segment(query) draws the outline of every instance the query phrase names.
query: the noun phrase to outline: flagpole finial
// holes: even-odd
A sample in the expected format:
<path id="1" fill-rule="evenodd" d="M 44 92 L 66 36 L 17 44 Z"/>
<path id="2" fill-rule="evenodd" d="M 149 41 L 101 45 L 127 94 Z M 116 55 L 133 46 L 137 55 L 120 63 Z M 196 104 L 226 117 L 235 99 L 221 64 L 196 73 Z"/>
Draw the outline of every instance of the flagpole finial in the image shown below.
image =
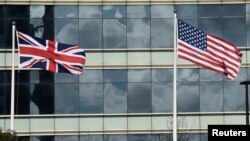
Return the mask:
<path id="1" fill-rule="evenodd" d="M 175 10 L 172 12 L 177 13 L 177 10 L 173 9 Z"/>
<path id="2" fill-rule="evenodd" d="M 12 25 L 16 25 L 16 22 L 14 21 L 12 21 Z"/>

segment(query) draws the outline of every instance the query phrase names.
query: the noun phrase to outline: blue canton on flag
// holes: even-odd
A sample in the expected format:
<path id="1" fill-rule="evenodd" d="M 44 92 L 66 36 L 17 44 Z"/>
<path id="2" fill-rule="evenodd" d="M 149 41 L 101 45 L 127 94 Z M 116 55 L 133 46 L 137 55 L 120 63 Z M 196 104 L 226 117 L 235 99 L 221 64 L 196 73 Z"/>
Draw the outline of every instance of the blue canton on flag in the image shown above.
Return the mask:
<path id="1" fill-rule="evenodd" d="M 178 20 L 178 57 L 183 59 L 188 60 L 202 67 L 224 75 L 229 79 L 234 79 L 236 78 L 240 68 L 241 62 L 242 54 L 238 48 L 232 43 L 230 42 L 210 34 L 208 34 L 180 20 Z"/>

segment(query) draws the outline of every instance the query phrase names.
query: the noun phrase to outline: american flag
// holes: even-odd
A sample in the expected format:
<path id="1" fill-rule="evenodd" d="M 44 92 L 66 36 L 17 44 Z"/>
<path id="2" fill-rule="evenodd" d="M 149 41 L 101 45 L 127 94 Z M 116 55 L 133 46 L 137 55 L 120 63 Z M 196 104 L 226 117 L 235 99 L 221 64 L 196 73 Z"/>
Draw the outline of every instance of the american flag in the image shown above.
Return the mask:
<path id="1" fill-rule="evenodd" d="M 232 43 L 230 42 L 210 34 L 208 34 L 180 20 L 178 20 L 178 57 L 183 59 L 188 60 L 196 64 L 197 65 L 223 75 L 227 76 L 227 78 L 232 80 L 236 78 L 240 68 L 241 62 L 242 54 L 238 48 Z"/>
<path id="2" fill-rule="evenodd" d="M 85 63 L 85 51 L 78 46 L 74 45 L 69 45 L 60 43 L 53 41 L 47 40 L 43 40 L 39 38 L 33 37 L 17 31 L 16 33 L 17 35 L 19 51 L 20 61 L 19 68 L 24 69 L 34 68 L 38 68 L 56 73 L 61 73 L 63 72 L 75 74 L 82 74 L 83 72 L 83 66 Z"/>

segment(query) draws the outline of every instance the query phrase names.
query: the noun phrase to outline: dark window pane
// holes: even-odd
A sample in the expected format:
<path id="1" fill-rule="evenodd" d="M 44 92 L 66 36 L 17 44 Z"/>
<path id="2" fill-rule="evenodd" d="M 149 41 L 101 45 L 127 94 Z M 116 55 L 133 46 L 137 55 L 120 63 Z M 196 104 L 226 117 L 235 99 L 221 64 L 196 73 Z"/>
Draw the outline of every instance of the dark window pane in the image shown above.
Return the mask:
<path id="1" fill-rule="evenodd" d="M 97 82 L 103 82 L 103 71 L 101 70 L 85 70 L 85 73 L 82 75 L 80 75 L 80 83 L 84 83 Z"/>
<path id="2" fill-rule="evenodd" d="M 127 141 L 127 135 L 104 135 L 104 141 Z"/>
<path id="3" fill-rule="evenodd" d="M 126 48 L 126 19 L 104 19 L 103 22 L 103 47 L 106 48 Z"/>
<path id="4" fill-rule="evenodd" d="M 104 86 L 104 113 L 127 113 L 127 83 L 105 83 Z"/>
<path id="5" fill-rule="evenodd" d="M 132 135 L 128 135 L 128 141 L 151 141 L 151 136 L 149 135 L 143 135 L 137 134 L 139 135 L 134 135 L 130 134 Z"/>
<path id="6" fill-rule="evenodd" d="M 6 48 L 5 45 L 5 32 L 8 32 L 6 31 L 5 30 L 5 24 L 4 19 L 0 19 L 0 21 L 2 24 L 0 26 L 0 50 L 2 48 Z M 1 6 L 0 9 L 1 11 Z"/>
<path id="7" fill-rule="evenodd" d="M 245 47 L 246 45 L 246 25 L 245 18 L 224 18 L 223 21 L 223 31 L 222 29 L 223 34 L 223 38 L 233 43 L 237 46 L 241 47 Z"/>
<path id="8" fill-rule="evenodd" d="M 79 6 L 79 18 L 102 18 L 102 6 Z"/>
<path id="9" fill-rule="evenodd" d="M 198 16 L 201 17 L 221 17 L 221 5 L 219 4 L 200 4 L 202 5 L 198 5 Z"/>
<path id="10" fill-rule="evenodd" d="M 116 6 L 112 6 L 108 5 L 109 6 L 103 6 L 103 18 L 126 18 L 126 6 L 119 6 L 121 5 Z"/>
<path id="11" fill-rule="evenodd" d="M 93 49 L 98 48 L 102 48 L 102 20 L 100 19 L 80 19 L 79 22 L 79 41 L 80 47 L 86 49 L 88 48 Z"/>
<path id="12" fill-rule="evenodd" d="M 174 10 L 173 5 L 151 5 L 151 18 L 172 18 L 174 17 L 173 8 Z"/>
<path id="13" fill-rule="evenodd" d="M 199 29 L 207 33 L 213 34 L 214 35 L 220 37 L 222 36 L 222 23 L 220 19 L 218 18 L 200 18 L 199 21 Z"/>
<path id="14" fill-rule="evenodd" d="M 200 141 L 200 134 L 198 133 L 179 133 L 177 136 L 177 140 L 179 141 L 183 140 L 194 141 Z"/>
<path id="15" fill-rule="evenodd" d="M 172 106 L 173 96 L 172 98 L 173 92 L 173 87 L 172 83 L 153 83 L 152 86 L 152 106 L 153 112 L 171 112 L 172 110 Z"/>
<path id="16" fill-rule="evenodd" d="M 173 139 L 172 134 L 152 134 L 152 141 L 172 141 Z"/>
<path id="17" fill-rule="evenodd" d="M 30 138 L 32 137 L 23 136 L 19 136 L 18 139 L 18 141 L 32 141 Z"/>
<path id="18" fill-rule="evenodd" d="M 103 84 L 98 84 L 98 83 L 96 84 L 80 84 L 79 101 L 79 113 L 103 113 Z"/>
<path id="19" fill-rule="evenodd" d="M 78 30 L 79 32 L 78 25 L 78 20 L 74 19 L 56 19 L 55 22 L 55 37 L 57 41 L 62 43 L 69 44 L 78 44 Z"/>
<path id="20" fill-rule="evenodd" d="M 200 110 L 199 103 L 200 105 L 199 90 L 199 83 L 195 82 L 180 82 L 182 83 L 178 83 L 177 88 L 178 86 L 177 97 L 177 108 L 178 112 L 199 112 Z"/>
<path id="21" fill-rule="evenodd" d="M 177 72 L 177 80 L 180 81 L 198 81 L 199 79 L 199 69 L 178 69 Z"/>
<path id="22" fill-rule="evenodd" d="M 37 19 L 30 19 L 30 24 L 29 35 L 40 38 L 46 40 L 46 39 L 53 40 L 54 38 L 54 22 L 53 20 Z"/>
<path id="23" fill-rule="evenodd" d="M 31 136 L 30 139 L 30 141 L 54 141 L 54 136 Z"/>
<path id="24" fill-rule="evenodd" d="M 152 82 L 168 82 L 173 80 L 173 70 L 171 69 L 152 69 Z"/>
<path id="25" fill-rule="evenodd" d="M 222 16 L 230 16 L 228 17 L 233 16 L 245 16 L 246 10 L 246 5 L 244 4 L 226 4 L 222 5 Z"/>
<path id="26" fill-rule="evenodd" d="M 55 141 L 79 141 L 79 136 L 55 136 Z"/>
<path id="27" fill-rule="evenodd" d="M 149 83 L 129 83 L 128 86 L 128 112 L 131 113 L 150 113 L 152 110 L 152 101 L 151 88 L 151 84 Z"/>
<path id="28" fill-rule="evenodd" d="M 127 47 L 130 48 L 150 48 L 150 20 L 148 19 L 128 19 L 127 22 Z"/>
<path id="29" fill-rule="evenodd" d="M 127 82 L 127 70 L 104 70 L 104 82 Z"/>
<path id="30" fill-rule="evenodd" d="M 245 111 L 245 88 L 244 86 L 239 84 L 239 82 L 226 81 L 225 83 L 224 81 L 224 111 L 227 112 Z"/>
<path id="31" fill-rule="evenodd" d="M 129 69 L 128 72 L 128 82 L 151 82 L 151 70 L 149 69 L 134 69 L 136 70 Z"/>
<path id="32" fill-rule="evenodd" d="M 76 84 L 56 84 L 55 87 L 55 114 L 74 114 L 78 113 L 78 104 L 79 94 L 78 85 Z"/>
<path id="33" fill-rule="evenodd" d="M 9 18 L 20 18 L 18 19 L 23 18 L 29 18 L 29 6 L 27 5 L 7 5 L 6 8 L 6 14 L 5 12 L 6 16 L 4 17 Z"/>
<path id="34" fill-rule="evenodd" d="M 151 19 L 151 48 L 173 48 L 173 31 L 174 33 L 173 24 L 173 19 Z"/>
<path id="35" fill-rule="evenodd" d="M 54 7 L 55 13 L 55 18 L 78 18 L 78 6 L 56 6 Z"/>
<path id="36" fill-rule="evenodd" d="M 147 6 L 139 5 L 137 6 L 133 5 L 131 6 L 127 6 L 127 17 L 130 18 L 150 18 L 150 6 Z"/>
<path id="37" fill-rule="evenodd" d="M 31 5 L 30 8 L 30 18 L 48 18 L 46 19 L 50 18 L 54 18 L 54 10 L 53 6 L 45 5 L 47 6 L 43 5 L 38 5 L 40 6 L 35 5 Z"/>
<path id="38" fill-rule="evenodd" d="M 223 112 L 223 82 L 200 82 L 200 112 Z"/>
<path id="39" fill-rule="evenodd" d="M 180 17 L 197 17 L 197 4 L 184 4 L 182 5 L 176 5 L 175 8 L 176 9 L 178 13 L 177 16 Z"/>
<path id="40" fill-rule="evenodd" d="M 103 141 L 103 135 L 82 135 L 84 136 L 80 136 L 80 141 Z"/>
<path id="41" fill-rule="evenodd" d="M 3 115 L 5 112 L 5 99 L 6 101 L 5 94 L 5 85 L 1 84 L 0 85 L 0 115 Z"/>
<path id="42" fill-rule="evenodd" d="M 55 76 L 55 82 L 60 83 L 78 83 L 79 81 L 79 76 L 78 75 L 74 75 L 67 73 L 56 73 Z"/>
<path id="43" fill-rule="evenodd" d="M 54 95 L 55 91 L 54 84 L 48 85 L 50 84 L 34 84 L 36 85 L 31 85 L 30 90 L 31 95 L 30 106 L 30 114 L 36 114 L 34 115 L 41 114 L 54 114 Z"/>
<path id="44" fill-rule="evenodd" d="M 5 16 L 5 14 L 4 16 L 5 12 L 5 8 L 6 9 L 4 5 L 1 5 L 0 8 L 0 17 L 1 19 L 6 17 Z"/>

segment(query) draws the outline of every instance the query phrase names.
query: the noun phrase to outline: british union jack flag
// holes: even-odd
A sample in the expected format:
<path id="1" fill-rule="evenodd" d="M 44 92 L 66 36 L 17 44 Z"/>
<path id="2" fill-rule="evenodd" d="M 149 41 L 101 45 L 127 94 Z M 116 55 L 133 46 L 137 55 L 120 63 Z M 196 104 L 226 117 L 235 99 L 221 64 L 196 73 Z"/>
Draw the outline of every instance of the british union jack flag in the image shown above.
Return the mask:
<path id="1" fill-rule="evenodd" d="M 47 40 L 43 40 L 39 38 L 33 37 L 17 31 L 17 35 L 19 51 L 20 61 L 19 68 L 22 69 L 38 68 L 56 73 L 63 73 L 82 74 L 83 72 L 83 66 L 85 63 L 85 53 L 83 49 L 78 46 L 74 45 L 69 45 L 60 43 L 53 41 Z"/>

